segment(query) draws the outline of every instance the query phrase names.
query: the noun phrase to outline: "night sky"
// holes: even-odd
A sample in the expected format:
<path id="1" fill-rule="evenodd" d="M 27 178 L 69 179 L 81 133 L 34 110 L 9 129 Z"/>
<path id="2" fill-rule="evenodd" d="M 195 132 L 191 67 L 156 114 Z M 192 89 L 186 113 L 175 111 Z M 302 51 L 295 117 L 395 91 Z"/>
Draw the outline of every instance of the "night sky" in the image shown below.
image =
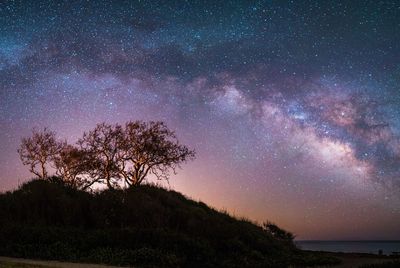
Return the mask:
<path id="1" fill-rule="evenodd" d="M 14 189 L 32 176 L 20 162 L 17 151 L 21 138 L 28 135 L 33 127 L 49 127 L 72 143 L 99 122 L 120 123 L 130 120 L 162 120 L 176 132 L 180 141 L 197 151 L 197 159 L 185 165 L 170 181 L 170 187 L 196 200 L 201 200 L 216 208 L 260 222 L 270 220 L 295 233 L 299 239 L 400 239 L 400 1 L 288 1 L 189 1 L 3 1 L 0 8 L 0 190 Z"/>

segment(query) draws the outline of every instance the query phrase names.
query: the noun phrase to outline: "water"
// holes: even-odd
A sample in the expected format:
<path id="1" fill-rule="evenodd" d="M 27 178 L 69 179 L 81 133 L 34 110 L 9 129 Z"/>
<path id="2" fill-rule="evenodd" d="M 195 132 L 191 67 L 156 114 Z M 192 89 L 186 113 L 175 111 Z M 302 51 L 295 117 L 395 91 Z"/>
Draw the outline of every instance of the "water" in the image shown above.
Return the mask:
<path id="1" fill-rule="evenodd" d="M 321 251 L 338 252 L 355 253 L 371 253 L 378 254 L 379 250 L 382 250 L 384 255 L 389 255 L 393 252 L 400 252 L 400 241 L 296 241 L 296 245 L 300 248 L 304 250 Z"/>

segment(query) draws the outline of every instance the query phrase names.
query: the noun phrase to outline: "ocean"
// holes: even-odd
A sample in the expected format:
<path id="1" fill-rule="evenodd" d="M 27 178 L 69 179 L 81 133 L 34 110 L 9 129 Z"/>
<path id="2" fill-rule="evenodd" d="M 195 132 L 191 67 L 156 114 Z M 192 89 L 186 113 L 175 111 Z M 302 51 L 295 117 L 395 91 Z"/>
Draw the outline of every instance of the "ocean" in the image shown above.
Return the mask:
<path id="1" fill-rule="evenodd" d="M 394 252 L 399 252 L 400 255 L 400 241 L 295 241 L 296 245 L 300 248 L 304 250 L 319 251 L 340 252 L 353 253 L 369 253 L 378 254 L 379 250 L 382 250 L 383 254 L 388 255 L 392 254 Z"/>

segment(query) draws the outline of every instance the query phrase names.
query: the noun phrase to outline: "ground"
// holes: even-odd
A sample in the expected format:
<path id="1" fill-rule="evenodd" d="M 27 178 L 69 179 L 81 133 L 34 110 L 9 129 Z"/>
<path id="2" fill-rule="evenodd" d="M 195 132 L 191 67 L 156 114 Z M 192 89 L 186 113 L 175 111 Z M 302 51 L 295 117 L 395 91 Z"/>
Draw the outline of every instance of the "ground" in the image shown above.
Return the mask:
<path id="1" fill-rule="evenodd" d="M 15 258 L 1 257 L 0 258 L 0 268 L 56 268 L 116 268 L 116 266 L 110 266 L 91 264 L 69 263 L 65 262 L 51 261 L 44 261 L 24 259 Z M 120 268 L 122 267 L 117 267 Z"/>
<path id="2" fill-rule="evenodd" d="M 4 257 L 0 257 L 0 268 L 64 268 L 118 268 L 115 266 L 110 266 L 91 264 L 72 263 L 52 261 L 43 261 L 24 259 L 12 258 Z M 355 254 L 340 254 L 336 257 L 341 258 L 343 262 L 341 265 L 333 266 L 335 268 L 352 268 L 367 264 L 372 264 L 381 263 L 386 261 L 389 259 L 375 256 L 362 256 Z M 319 268 L 325 267 L 329 267 L 327 266 L 323 266 Z"/>

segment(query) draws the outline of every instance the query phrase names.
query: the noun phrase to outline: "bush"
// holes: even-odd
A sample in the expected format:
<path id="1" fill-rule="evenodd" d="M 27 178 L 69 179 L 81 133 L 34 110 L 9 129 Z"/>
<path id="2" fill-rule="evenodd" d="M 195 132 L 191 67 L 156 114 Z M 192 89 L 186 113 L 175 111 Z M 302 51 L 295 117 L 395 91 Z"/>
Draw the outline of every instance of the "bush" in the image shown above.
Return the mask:
<path id="1" fill-rule="evenodd" d="M 360 266 L 360 268 L 396 268 L 400 267 L 400 260 L 394 261 L 396 260 L 392 261 L 391 261 L 378 264 L 374 264 L 364 265 Z"/>
<path id="2" fill-rule="evenodd" d="M 246 220 L 239 220 L 210 208 L 204 204 L 185 198 L 182 194 L 153 186 L 145 185 L 125 190 L 108 190 L 92 193 L 74 189 L 54 179 L 53 182 L 35 180 L 23 185 L 17 191 L 0 194 L 0 255 L 28 258 L 50 259 L 70 261 L 102 263 L 117 265 L 137 265 L 151 267 L 284 267 L 291 263 L 308 263 L 312 262 L 325 263 L 322 260 L 305 256 L 296 248 L 286 232 L 282 234 L 269 231 Z"/>

